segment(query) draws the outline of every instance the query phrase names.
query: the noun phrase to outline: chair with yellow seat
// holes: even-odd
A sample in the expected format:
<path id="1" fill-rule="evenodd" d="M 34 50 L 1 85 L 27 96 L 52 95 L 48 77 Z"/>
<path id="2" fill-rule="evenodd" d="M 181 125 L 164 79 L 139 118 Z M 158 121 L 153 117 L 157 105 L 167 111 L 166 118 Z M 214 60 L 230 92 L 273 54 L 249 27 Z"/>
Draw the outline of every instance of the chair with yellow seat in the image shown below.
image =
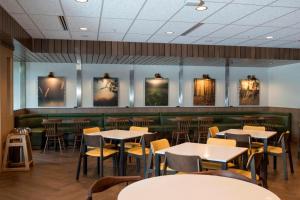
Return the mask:
<path id="1" fill-rule="evenodd" d="M 227 139 L 215 138 L 208 138 L 207 140 L 207 144 L 213 145 L 224 146 L 232 147 L 236 147 L 236 140 Z M 203 161 L 202 164 L 203 168 L 206 169 L 222 169 L 222 164 L 213 162 L 205 161 Z M 229 168 L 236 166 L 232 163 L 228 163 L 227 166 Z"/>
<path id="2" fill-rule="evenodd" d="M 77 169 L 76 179 L 78 180 L 79 179 L 80 171 L 82 160 L 82 158 L 86 159 L 86 163 L 87 163 L 87 159 L 88 157 L 92 157 L 97 158 L 97 172 L 100 177 L 103 177 L 103 163 L 105 159 L 112 158 L 113 160 L 113 165 L 114 173 L 116 170 L 116 164 L 118 156 L 118 150 L 113 149 L 105 148 L 105 142 L 102 136 L 100 135 L 91 135 L 92 131 L 93 130 L 97 130 L 97 128 L 86 130 L 84 129 L 83 133 L 84 132 L 82 139 L 80 152 L 78 164 Z M 87 166 L 85 166 L 84 168 L 84 172 L 86 175 L 87 171 Z"/>
<path id="3" fill-rule="evenodd" d="M 220 132 L 218 127 L 217 126 L 213 126 L 214 127 L 210 127 L 208 130 L 208 138 L 214 138 L 218 135 L 216 134 Z"/>
<path id="4" fill-rule="evenodd" d="M 238 169 L 232 169 L 234 168 L 228 169 L 231 171 L 242 175 L 253 180 L 253 182 L 254 182 L 258 184 L 263 184 L 264 181 L 260 175 L 261 170 L 261 166 L 263 157 L 263 151 L 252 153 L 248 160 L 246 167 L 248 170 Z"/>
<path id="5" fill-rule="evenodd" d="M 141 146 L 141 139 L 138 143 L 137 140 L 137 139 L 135 139 L 131 142 L 126 142 L 124 145 L 125 149 L 128 149 Z M 146 133 L 148 132 L 148 127 L 141 127 L 135 126 L 131 126 L 129 129 L 129 131 L 133 131 Z"/>
<path id="6" fill-rule="evenodd" d="M 83 134 L 86 134 L 87 135 L 101 132 L 101 129 L 98 127 L 92 127 L 90 128 L 84 128 L 83 130 Z M 112 141 L 108 142 L 108 144 L 106 141 L 105 146 L 105 148 L 113 148 L 116 146 L 110 142 Z M 88 148 L 90 148 L 89 146 Z"/>
<path id="7" fill-rule="evenodd" d="M 279 145 L 277 146 L 268 146 L 268 154 L 272 156 L 273 156 L 273 166 L 275 171 L 276 169 L 277 161 L 277 157 L 280 156 L 282 156 L 283 165 L 284 173 L 284 177 L 287 181 L 288 178 L 287 161 L 288 158 L 289 160 L 290 170 L 293 175 L 294 171 L 292 158 L 292 155 L 290 143 L 290 135 L 289 131 L 285 131 L 287 132 L 282 133 L 277 143 Z"/>
<path id="8" fill-rule="evenodd" d="M 133 147 L 126 150 L 127 155 L 130 159 L 132 157 L 136 159 L 137 171 L 140 172 L 140 162 L 142 159 L 143 165 L 144 170 L 143 168 L 144 177 L 146 177 L 147 167 L 147 156 L 149 156 L 150 152 L 150 142 L 154 140 L 155 140 L 156 135 L 154 134 L 145 134 L 141 137 L 140 144 L 141 145 Z"/>
<path id="9" fill-rule="evenodd" d="M 243 130 L 247 130 L 260 131 L 266 131 L 266 127 L 264 126 L 257 126 L 245 125 L 244 127 L 243 125 Z M 252 141 L 252 148 L 255 149 L 263 147 L 263 143 L 260 142 Z"/>

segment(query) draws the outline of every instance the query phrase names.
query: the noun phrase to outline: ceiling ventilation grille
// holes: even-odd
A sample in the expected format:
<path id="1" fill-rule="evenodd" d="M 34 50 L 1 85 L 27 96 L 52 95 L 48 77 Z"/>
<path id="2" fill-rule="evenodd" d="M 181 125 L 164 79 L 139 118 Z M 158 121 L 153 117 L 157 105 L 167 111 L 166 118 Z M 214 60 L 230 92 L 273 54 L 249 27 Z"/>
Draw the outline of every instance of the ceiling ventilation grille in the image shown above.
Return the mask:
<path id="1" fill-rule="evenodd" d="M 60 22 L 63 28 L 63 30 L 67 31 L 68 29 L 68 27 L 65 19 L 64 16 L 58 16 Z"/>
<path id="2" fill-rule="evenodd" d="M 189 29 L 185 31 L 185 32 L 180 35 L 181 36 L 185 36 L 192 32 L 199 27 L 203 25 L 204 24 L 200 22 L 198 23 Z"/>

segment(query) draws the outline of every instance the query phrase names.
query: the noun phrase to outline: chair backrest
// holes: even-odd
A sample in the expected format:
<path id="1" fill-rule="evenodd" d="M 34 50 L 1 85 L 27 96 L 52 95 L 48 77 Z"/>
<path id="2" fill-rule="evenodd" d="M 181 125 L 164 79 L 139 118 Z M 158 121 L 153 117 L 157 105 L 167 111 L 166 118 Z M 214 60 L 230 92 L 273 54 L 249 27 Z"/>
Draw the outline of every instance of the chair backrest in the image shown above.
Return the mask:
<path id="1" fill-rule="evenodd" d="M 246 168 L 250 170 L 251 174 L 251 178 L 256 181 L 256 175 L 260 174 L 261 167 L 263 156 L 263 151 L 259 151 L 257 152 L 256 152 L 250 155 L 250 156 L 247 163 Z"/>
<path id="2" fill-rule="evenodd" d="M 288 131 L 284 132 L 283 132 L 280 137 L 278 141 L 278 143 L 282 148 L 283 152 L 284 152 L 288 153 L 286 152 L 290 151 L 290 140 L 291 142 L 290 136 L 290 132 Z"/>
<path id="3" fill-rule="evenodd" d="M 244 127 L 243 125 L 243 130 L 250 130 L 265 131 L 266 129 L 266 127 L 264 126 L 255 126 L 245 125 Z"/>
<path id="4" fill-rule="evenodd" d="M 154 121 L 148 118 L 134 117 L 133 117 L 131 121 L 132 121 L 133 126 L 147 127 L 151 125 L 150 124 Z"/>
<path id="5" fill-rule="evenodd" d="M 168 167 L 178 172 L 190 173 L 203 171 L 202 170 L 202 161 L 200 157 L 198 156 L 190 156 L 173 154 L 169 152 L 165 152 L 164 175 L 165 174 L 167 167 Z"/>
<path id="6" fill-rule="evenodd" d="M 138 176 L 109 176 L 101 178 L 99 180 L 95 181 L 89 189 L 88 191 L 88 195 L 87 200 L 92 200 L 92 194 L 102 192 L 116 185 L 123 183 L 135 182 L 136 181 L 142 180 L 142 177 Z"/>
<path id="7" fill-rule="evenodd" d="M 159 139 L 161 140 L 156 140 L 151 142 L 150 144 L 151 148 L 151 152 L 155 155 L 156 152 L 160 150 L 165 149 L 170 147 L 170 144 L 168 140 L 166 139 Z"/>
<path id="8" fill-rule="evenodd" d="M 191 124 L 192 120 L 192 118 L 190 117 L 176 117 L 177 127 L 177 131 L 189 131 L 190 129 Z"/>
<path id="9" fill-rule="evenodd" d="M 130 120 L 126 118 L 122 118 L 109 117 L 106 121 L 111 124 L 113 129 L 119 129 L 123 127 L 128 126 L 129 121 Z"/>
<path id="10" fill-rule="evenodd" d="M 236 140 L 229 139 L 215 138 L 208 138 L 207 140 L 207 144 L 218 145 L 223 146 L 236 147 Z"/>
<path id="11" fill-rule="evenodd" d="M 194 174 L 201 175 L 207 175 L 218 176 L 231 178 L 240 180 L 245 181 L 247 182 L 256 184 L 256 181 L 254 181 L 251 179 L 243 175 L 241 175 L 237 173 L 233 172 L 229 170 L 211 170 L 207 171 L 204 171 L 196 173 Z"/>
<path id="12" fill-rule="evenodd" d="M 74 133 L 77 135 L 81 135 L 83 133 L 83 129 L 85 129 L 88 125 L 90 122 L 90 120 L 88 119 L 75 119 L 73 120 L 74 124 Z"/>
<path id="13" fill-rule="evenodd" d="M 97 135 L 83 134 L 84 145 L 87 147 L 87 146 L 91 148 L 103 148 L 105 144 L 105 142 L 102 136 L 101 135 Z"/>
<path id="14" fill-rule="evenodd" d="M 235 134 L 225 133 L 225 138 L 228 139 L 236 140 L 236 146 L 241 147 L 245 147 L 250 149 L 251 151 L 252 145 L 251 146 L 252 141 L 251 136 L 248 134 Z"/>
<path id="15" fill-rule="evenodd" d="M 208 130 L 209 134 L 209 137 L 213 137 L 213 138 L 217 136 L 215 135 L 219 132 L 219 128 L 216 126 L 212 126 L 214 127 L 210 127 Z"/>
<path id="16" fill-rule="evenodd" d="M 60 119 L 43 119 L 42 124 L 44 125 L 45 129 L 45 133 L 46 137 L 49 137 L 57 135 L 57 133 L 58 129 L 57 131 L 58 124 L 61 124 L 62 120 Z"/>
<path id="17" fill-rule="evenodd" d="M 148 127 L 141 127 L 135 126 L 131 126 L 129 130 L 132 131 L 148 132 Z"/>
<path id="18" fill-rule="evenodd" d="M 99 132 L 102 130 L 98 127 L 94 127 L 90 128 L 84 128 L 83 131 L 84 134 L 90 134 Z"/>

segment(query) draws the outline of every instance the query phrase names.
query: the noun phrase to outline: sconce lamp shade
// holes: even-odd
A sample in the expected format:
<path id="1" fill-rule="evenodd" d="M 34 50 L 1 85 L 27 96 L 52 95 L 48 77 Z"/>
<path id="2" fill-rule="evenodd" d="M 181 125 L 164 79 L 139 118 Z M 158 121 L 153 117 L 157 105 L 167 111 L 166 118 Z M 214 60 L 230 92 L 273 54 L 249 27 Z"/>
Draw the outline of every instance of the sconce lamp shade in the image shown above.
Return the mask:
<path id="1" fill-rule="evenodd" d="M 104 73 L 104 74 L 103 78 L 106 79 L 110 79 L 110 77 L 108 73 Z"/>
<path id="2" fill-rule="evenodd" d="M 155 76 L 154 74 L 155 79 L 163 79 L 163 78 L 159 73 L 155 73 Z"/>
<path id="3" fill-rule="evenodd" d="M 55 78 L 54 73 L 53 72 L 49 72 L 48 77 L 49 78 Z"/>

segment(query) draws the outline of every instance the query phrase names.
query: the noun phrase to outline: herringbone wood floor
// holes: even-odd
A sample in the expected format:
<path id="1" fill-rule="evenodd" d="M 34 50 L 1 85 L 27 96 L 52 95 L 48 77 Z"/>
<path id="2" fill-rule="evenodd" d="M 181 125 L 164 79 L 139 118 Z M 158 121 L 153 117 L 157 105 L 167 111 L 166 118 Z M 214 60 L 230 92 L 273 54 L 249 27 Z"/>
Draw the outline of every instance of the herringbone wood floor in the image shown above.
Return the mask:
<path id="1" fill-rule="evenodd" d="M 58 152 L 48 152 L 44 154 L 39 151 L 34 151 L 34 166 L 30 172 L 7 172 L 0 174 L 0 199 L 5 200 L 77 200 L 86 198 L 87 190 L 92 183 L 97 179 L 95 168 L 95 162 L 89 159 L 89 171 L 87 177 L 81 176 L 79 181 L 75 181 L 75 175 L 78 156 L 78 152 L 67 151 L 62 154 Z M 281 159 L 278 160 L 278 168 L 277 172 L 272 171 L 272 166 L 269 166 L 269 189 L 278 195 L 283 200 L 300 200 L 300 191 L 299 187 L 300 183 L 300 163 L 294 155 L 294 159 L 295 175 L 289 175 L 289 180 L 286 182 L 283 178 L 281 163 Z M 97 195 L 95 199 L 102 199 L 104 200 L 115 199 L 118 192 L 124 186 L 116 186 L 101 194 Z M 112 173 L 111 161 L 107 160 L 105 163 L 105 175 L 111 175 Z M 132 163 L 128 168 L 128 174 L 133 175 L 137 174 Z"/>

